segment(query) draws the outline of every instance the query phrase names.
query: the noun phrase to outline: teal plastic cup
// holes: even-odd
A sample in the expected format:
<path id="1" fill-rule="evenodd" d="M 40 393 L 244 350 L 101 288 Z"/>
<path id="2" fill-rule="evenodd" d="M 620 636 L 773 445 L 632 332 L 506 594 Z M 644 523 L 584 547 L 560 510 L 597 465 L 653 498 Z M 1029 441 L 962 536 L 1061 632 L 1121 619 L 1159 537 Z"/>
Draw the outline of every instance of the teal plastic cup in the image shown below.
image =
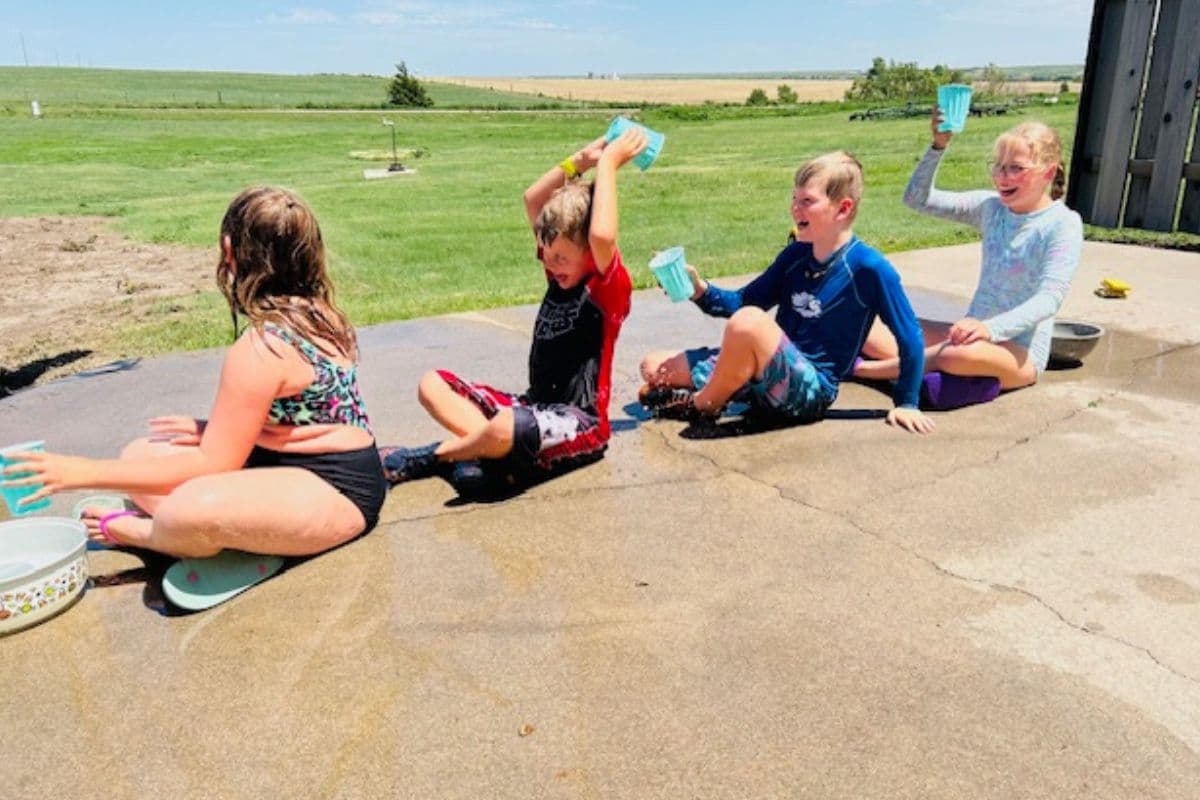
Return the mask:
<path id="1" fill-rule="evenodd" d="M 937 102 L 944 118 L 938 129 L 942 132 L 959 133 L 963 131 L 970 110 L 972 91 L 970 86 L 959 84 L 946 84 L 938 87 L 937 96 Z"/>
<path id="2" fill-rule="evenodd" d="M 50 504 L 50 498 L 45 498 L 29 505 L 19 505 L 20 500 L 33 494 L 41 488 L 41 483 L 25 486 L 10 486 L 7 482 L 33 474 L 26 472 L 13 473 L 15 474 L 0 475 L 0 492 L 11 516 L 20 516 L 48 508 Z M 44 451 L 44 441 L 31 441 L 0 448 L 0 470 L 13 463 L 8 458 L 8 453 Z"/>
<path id="3" fill-rule="evenodd" d="M 614 140 L 630 128 L 640 128 L 646 132 L 648 139 L 646 147 L 633 158 L 633 162 L 640 170 L 645 171 L 655 162 L 660 153 L 665 142 L 665 135 L 632 121 L 625 117 L 619 116 L 614 118 L 605 135 L 606 141 L 610 142 Z"/>
<path id="4" fill-rule="evenodd" d="M 695 290 L 686 268 L 686 264 L 683 247 L 676 246 L 660 252 L 654 256 L 649 265 L 655 277 L 673 302 L 679 302 L 689 299 L 693 294 Z"/>

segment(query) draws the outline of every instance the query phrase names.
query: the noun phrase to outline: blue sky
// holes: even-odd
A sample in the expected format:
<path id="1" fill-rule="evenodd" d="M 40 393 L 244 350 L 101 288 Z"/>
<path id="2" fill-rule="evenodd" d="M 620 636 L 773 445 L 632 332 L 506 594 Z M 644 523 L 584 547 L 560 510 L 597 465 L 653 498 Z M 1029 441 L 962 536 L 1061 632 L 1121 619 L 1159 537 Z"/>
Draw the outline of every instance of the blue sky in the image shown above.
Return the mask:
<path id="1" fill-rule="evenodd" d="M 257 0 L 199 0 L 190 3 L 87 0 L 0 0 L 0 64 L 302 73 L 323 72 L 390 74 L 401 59 L 418 75 L 529 75 L 662 72 L 738 72 L 788 70 L 865 69 L 875 56 L 929 66 L 939 63 L 960 66 L 1084 63 L 1093 0 L 845 0 L 830 2 L 709 2 L 705 0 L 526 2 L 522 0 L 469 0 L 465 2 L 409 2 L 405 0 L 308 0 L 298 3 Z"/>

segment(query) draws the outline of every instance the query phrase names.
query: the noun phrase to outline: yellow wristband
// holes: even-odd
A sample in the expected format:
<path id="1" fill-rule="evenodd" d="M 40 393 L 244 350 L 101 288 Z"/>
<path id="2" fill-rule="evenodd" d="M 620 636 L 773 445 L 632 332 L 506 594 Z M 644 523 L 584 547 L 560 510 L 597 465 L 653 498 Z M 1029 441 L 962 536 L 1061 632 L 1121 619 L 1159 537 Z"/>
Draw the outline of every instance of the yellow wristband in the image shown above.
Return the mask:
<path id="1" fill-rule="evenodd" d="M 568 180 L 576 177 L 579 173 L 572 160 L 571 157 L 567 157 L 558 165 Z"/>

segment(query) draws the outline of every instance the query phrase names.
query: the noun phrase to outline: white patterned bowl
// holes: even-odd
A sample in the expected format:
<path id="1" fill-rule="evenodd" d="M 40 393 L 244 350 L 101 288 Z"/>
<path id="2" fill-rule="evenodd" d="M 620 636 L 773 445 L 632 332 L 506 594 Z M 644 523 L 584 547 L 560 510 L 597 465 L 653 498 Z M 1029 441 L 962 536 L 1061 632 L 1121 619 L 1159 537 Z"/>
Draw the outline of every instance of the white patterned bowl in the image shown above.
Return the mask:
<path id="1" fill-rule="evenodd" d="M 86 527 L 78 520 L 54 517 L 36 517 L 0 522 L 0 636 L 38 623 L 66 609 L 78 598 L 88 578 L 88 566 L 86 554 Z"/>

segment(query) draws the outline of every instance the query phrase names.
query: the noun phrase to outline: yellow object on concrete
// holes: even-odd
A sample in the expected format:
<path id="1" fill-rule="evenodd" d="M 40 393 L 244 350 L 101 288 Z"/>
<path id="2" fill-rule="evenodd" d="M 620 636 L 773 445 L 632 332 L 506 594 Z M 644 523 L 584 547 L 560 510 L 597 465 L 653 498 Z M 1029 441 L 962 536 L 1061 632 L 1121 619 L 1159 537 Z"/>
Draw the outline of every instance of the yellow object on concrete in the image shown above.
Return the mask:
<path id="1" fill-rule="evenodd" d="M 1102 278 L 1100 287 L 1095 290 L 1095 294 L 1102 297 L 1111 298 L 1125 298 L 1130 290 L 1132 290 L 1132 286 L 1126 282 L 1119 279 L 1111 278 Z"/>

